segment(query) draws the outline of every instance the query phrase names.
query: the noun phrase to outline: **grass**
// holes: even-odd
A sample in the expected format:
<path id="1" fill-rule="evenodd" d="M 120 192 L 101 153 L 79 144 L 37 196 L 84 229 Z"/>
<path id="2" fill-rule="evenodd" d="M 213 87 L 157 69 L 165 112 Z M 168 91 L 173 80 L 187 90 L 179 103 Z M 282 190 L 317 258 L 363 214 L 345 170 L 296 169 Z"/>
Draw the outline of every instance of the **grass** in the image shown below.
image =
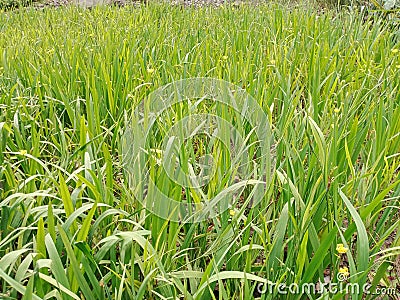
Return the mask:
<path id="1" fill-rule="evenodd" d="M 100 7 L 88 10 L 71 7 L 38 11 L 26 9 L 0 15 L 0 233 L 0 297 L 14 299 L 175 299 L 322 299 L 342 299 L 346 291 L 341 289 L 335 294 L 278 294 L 277 287 L 262 295 L 257 294 L 257 284 L 314 283 L 330 274 L 331 282 L 336 283 L 339 268 L 348 266 L 350 283 L 372 283 L 372 288 L 397 285 L 396 270 L 390 267 L 399 255 L 400 105 L 400 44 L 396 31 L 381 19 L 343 11 L 320 14 L 303 8 L 289 10 L 283 6 L 237 7 L 186 9 L 164 5 L 149 5 L 138 8 L 114 8 Z M 152 92 L 173 80 L 206 77 L 221 79 L 241 87 L 254 98 L 270 118 L 274 141 L 271 150 L 259 147 L 251 127 L 228 108 L 204 100 L 196 106 L 189 102 L 177 104 L 158 119 L 149 139 L 145 167 L 156 186 L 170 197 L 179 201 L 197 202 L 203 194 L 213 198 L 231 186 L 233 174 L 229 172 L 229 149 L 211 137 L 199 135 L 185 143 L 176 155 L 186 173 L 202 155 L 209 154 L 215 163 L 216 173 L 205 188 L 183 187 L 168 178 L 157 162 L 164 154 L 163 141 L 172 125 L 195 112 L 215 112 L 238 128 L 249 141 L 247 157 L 252 161 L 252 175 L 260 174 L 262 157 L 269 157 L 273 171 L 269 187 L 255 207 L 242 205 L 252 197 L 252 187 L 244 189 L 239 200 L 219 216 L 192 224 L 163 219 L 145 209 L 137 200 L 122 162 L 122 139 L 126 124 L 135 107 Z M 349 250 L 341 255 L 336 249 L 339 243 Z M 353 293 L 350 299 L 363 299 L 363 294 Z M 377 295 L 364 295 L 372 300 Z"/>

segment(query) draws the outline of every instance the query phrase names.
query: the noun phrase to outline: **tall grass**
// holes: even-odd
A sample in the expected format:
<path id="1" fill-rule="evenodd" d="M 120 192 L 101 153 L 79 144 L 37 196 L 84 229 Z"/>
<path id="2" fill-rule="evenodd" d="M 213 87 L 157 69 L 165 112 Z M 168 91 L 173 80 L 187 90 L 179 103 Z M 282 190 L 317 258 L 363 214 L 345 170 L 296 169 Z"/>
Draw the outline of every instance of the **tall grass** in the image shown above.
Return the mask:
<path id="1" fill-rule="evenodd" d="M 395 284 L 389 267 L 399 254 L 400 108 L 400 44 L 393 31 L 378 19 L 367 19 L 355 13 L 325 13 L 321 15 L 304 9 L 292 10 L 277 6 L 184 9 L 162 5 L 140 7 L 79 9 L 72 7 L 39 11 L 25 10 L 0 14 L 0 215 L 0 297 L 35 299 L 223 299 L 329 298 L 328 294 L 280 295 L 277 288 L 263 295 L 257 293 L 257 284 L 308 283 L 326 279 L 336 282 L 339 268 L 348 265 L 351 283 L 371 283 L 373 287 Z M 172 81 L 193 77 L 210 77 L 222 79 L 244 88 L 271 117 L 274 140 L 274 171 L 271 188 L 258 206 L 249 209 L 238 204 L 219 216 L 201 223 L 187 224 L 165 220 L 152 214 L 134 200 L 122 166 L 121 139 L 126 121 L 137 104 L 155 89 Z M 183 201 L 199 197 L 196 190 L 182 188 L 167 179 L 156 163 L 159 153 L 155 150 L 148 162 L 151 174 L 169 195 Z M 184 152 L 194 160 L 204 153 L 211 153 L 221 166 L 230 161 L 225 152 L 212 150 L 208 138 L 199 136 Z M 188 108 L 183 105 L 165 115 L 157 124 L 158 131 L 153 135 L 152 145 L 160 145 L 173 121 L 184 117 Z M 215 195 L 227 187 L 218 177 L 209 183 L 208 192 Z M 349 249 L 344 255 L 337 255 L 337 243 Z M 215 109 L 205 101 L 198 110 L 205 111 Z M 345 290 L 329 296 L 342 300 Z M 362 293 L 349 296 L 361 300 Z M 230 118 L 229 111 L 222 111 L 226 119 Z"/>

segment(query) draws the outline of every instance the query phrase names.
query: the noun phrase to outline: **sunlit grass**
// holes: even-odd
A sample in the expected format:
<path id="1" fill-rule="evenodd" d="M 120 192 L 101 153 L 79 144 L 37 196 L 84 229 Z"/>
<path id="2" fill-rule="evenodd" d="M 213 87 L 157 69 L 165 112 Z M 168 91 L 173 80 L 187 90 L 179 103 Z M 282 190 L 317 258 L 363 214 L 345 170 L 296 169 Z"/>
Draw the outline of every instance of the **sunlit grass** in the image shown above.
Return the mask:
<path id="1" fill-rule="evenodd" d="M 304 283 L 321 281 L 329 270 L 332 282 L 337 282 L 336 275 L 344 263 L 348 268 L 351 282 L 393 285 L 393 272 L 388 268 L 399 252 L 400 92 L 400 42 L 395 38 L 396 32 L 379 18 L 371 19 L 357 14 L 328 12 L 321 15 L 306 9 L 290 10 L 278 6 L 184 9 L 162 5 L 140 7 L 79 9 L 72 7 L 39 11 L 26 10 L 4 13 L 0 16 L 0 236 L 0 297 L 30 297 L 68 299 L 251 299 L 258 283 Z M 239 203 L 216 218 L 192 225 L 166 221 L 151 214 L 133 200 L 122 168 L 121 143 L 125 123 L 133 108 L 152 91 L 172 81 L 192 77 L 210 77 L 223 79 L 243 88 L 257 100 L 266 113 L 270 112 L 273 126 L 275 171 L 271 188 L 258 206 L 248 210 Z M 230 161 L 225 152 L 211 149 L 206 138 L 200 138 L 185 149 L 194 161 L 201 153 L 211 153 L 221 166 Z M 187 108 L 182 104 L 159 121 L 152 144 L 159 147 L 169 126 L 187 114 Z M 194 191 L 169 182 L 164 188 L 172 198 L 196 197 Z M 168 180 L 162 170 L 156 166 L 156 153 L 149 165 L 160 187 Z M 206 191 L 211 194 L 223 191 L 226 182 L 214 178 Z M 276 288 L 272 294 L 261 295 L 262 299 L 293 299 L 294 295 L 278 295 Z M 198 106 L 200 112 L 214 109 L 213 104 Z M 350 250 L 339 256 L 337 243 Z M 226 110 L 222 112 L 227 120 L 238 120 Z M 303 298 L 317 299 L 320 295 L 311 294 Z M 330 297 L 343 298 L 342 292 Z M 362 294 L 350 296 L 361 300 Z"/>

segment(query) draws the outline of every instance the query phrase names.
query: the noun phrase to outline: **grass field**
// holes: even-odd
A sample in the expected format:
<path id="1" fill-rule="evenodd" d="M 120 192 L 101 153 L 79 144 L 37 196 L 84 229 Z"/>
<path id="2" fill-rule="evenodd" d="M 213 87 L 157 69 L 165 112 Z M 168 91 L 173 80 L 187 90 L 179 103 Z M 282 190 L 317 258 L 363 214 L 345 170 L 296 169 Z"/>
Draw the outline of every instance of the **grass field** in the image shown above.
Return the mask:
<path id="1" fill-rule="evenodd" d="M 318 13 L 312 9 L 277 6 L 227 6 L 223 8 L 184 8 L 165 5 L 149 5 L 138 8 L 98 7 L 90 10 L 68 7 L 38 11 L 28 9 L 1 13 L 0 22 L 0 299 L 11 299 L 298 299 L 345 299 L 375 299 L 387 287 L 385 299 L 396 299 L 393 290 L 399 284 L 400 110 L 400 41 L 397 29 L 379 17 L 371 17 L 347 11 Z M 129 184 L 130 176 L 141 178 L 141 168 L 129 175 L 123 164 L 123 135 L 134 109 L 154 91 L 173 81 L 197 77 L 222 79 L 243 89 L 254 98 L 270 122 L 272 136 L 267 147 L 262 147 L 251 124 L 229 108 L 207 99 L 177 103 L 157 120 L 147 141 L 143 171 L 165 195 L 177 201 L 198 204 L 228 190 L 236 183 L 242 188 L 220 214 L 194 223 L 162 218 L 145 208 L 138 197 L 155 195 L 142 184 Z M 213 136 L 202 134 L 189 137 L 173 157 L 168 155 L 163 142 L 173 124 L 196 113 L 217 114 L 245 137 L 246 151 L 239 151 L 248 161 L 250 179 L 268 179 L 264 193 L 257 192 L 247 179 L 238 178 L 230 150 Z M 212 159 L 215 171 L 205 187 L 183 186 L 169 177 L 159 160 L 177 159 L 184 173 L 198 172 L 196 162 L 205 155 Z M 325 280 L 331 284 L 352 284 L 361 287 L 360 293 L 351 293 L 342 286 L 335 291 L 282 294 L 277 285 L 315 283 Z M 369 296 L 361 290 L 366 283 L 371 284 Z M 229 126 L 223 122 L 222 129 L 229 133 Z M 257 205 L 248 205 L 257 195 Z M 273 287 L 265 293 L 259 287 Z"/>

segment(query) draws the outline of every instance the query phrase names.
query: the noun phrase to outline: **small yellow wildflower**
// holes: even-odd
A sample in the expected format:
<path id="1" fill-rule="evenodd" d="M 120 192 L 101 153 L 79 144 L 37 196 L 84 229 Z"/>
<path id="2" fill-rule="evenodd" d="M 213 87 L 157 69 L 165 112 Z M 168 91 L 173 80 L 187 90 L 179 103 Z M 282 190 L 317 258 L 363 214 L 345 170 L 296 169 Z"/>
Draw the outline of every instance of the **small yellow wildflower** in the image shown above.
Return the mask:
<path id="1" fill-rule="evenodd" d="M 151 74 L 155 71 L 153 68 L 148 68 L 147 71 L 150 75 Z"/>
<path id="2" fill-rule="evenodd" d="M 395 48 L 391 49 L 391 51 L 394 55 L 395 54 L 399 52 L 399 49 Z"/>
<path id="3" fill-rule="evenodd" d="M 335 108 L 334 111 L 335 113 L 339 113 L 340 112 L 340 108 Z"/>
<path id="4" fill-rule="evenodd" d="M 231 209 L 230 208 L 229 213 L 232 217 L 233 216 L 235 215 L 235 211 Z"/>
<path id="5" fill-rule="evenodd" d="M 348 277 L 350 275 L 349 271 L 347 267 L 342 267 L 340 268 L 339 269 L 339 273 L 345 275 L 343 276 Z"/>
<path id="6" fill-rule="evenodd" d="M 224 60 L 227 60 L 228 58 L 228 56 L 222 56 L 223 61 Z"/>
<path id="7" fill-rule="evenodd" d="M 343 246 L 345 245 L 341 244 L 337 244 L 336 251 L 337 249 L 338 253 L 343 254 L 347 252 L 348 250 L 349 249 Z"/>
<path id="8" fill-rule="evenodd" d="M 27 150 L 20 150 L 20 155 L 25 156 L 27 154 Z"/>

